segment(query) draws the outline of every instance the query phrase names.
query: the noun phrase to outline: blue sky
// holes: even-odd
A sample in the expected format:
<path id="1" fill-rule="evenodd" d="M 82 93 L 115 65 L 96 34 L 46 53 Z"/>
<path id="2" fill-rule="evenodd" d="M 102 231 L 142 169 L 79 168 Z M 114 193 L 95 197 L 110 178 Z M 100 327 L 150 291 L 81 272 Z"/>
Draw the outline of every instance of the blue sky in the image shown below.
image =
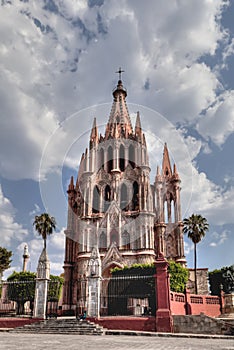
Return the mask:
<path id="1" fill-rule="evenodd" d="M 144 1 L 64 0 L 54 1 L 50 0 L 24 1 L 9 0 L 1 2 L 0 45 L 0 106 L 0 245 L 12 250 L 14 254 L 11 269 L 5 272 L 5 277 L 14 270 L 21 271 L 23 248 L 26 242 L 29 246 L 30 257 L 29 268 L 34 272 L 43 243 L 32 227 L 34 216 L 46 211 L 55 216 L 57 223 L 57 232 L 48 239 L 48 246 L 52 273 L 61 274 L 64 256 L 64 236 L 63 231 L 66 226 L 66 187 L 71 175 L 76 175 L 81 155 L 87 145 L 93 117 L 97 117 L 99 130 L 103 129 L 108 117 L 112 100 L 112 91 L 119 77 L 114 73 L 120 66 L 124 69 L 123 82 L 128 91 L 127 100 L 132 120 L 139 109 L 148 145 L 151 168 L 151 179 L 153 183 L 157 164 L 161 163 L 163 145 L 166 141 L 172 158 L 176 164 L 182 180 L 182 209 L 183 217 L 198 213 L 206 217 L 211 228 L 198 248 L 198 266 L 213 269 L 233 264 L 234 228 L 234 164 L 233 160 L 234 138 L 234 38 L 234 2 L 221 0 L 170 0 Z M 191 242 L 185 239 L 185 247 L 188 266 L 193 267 L 193 248 Z"/>

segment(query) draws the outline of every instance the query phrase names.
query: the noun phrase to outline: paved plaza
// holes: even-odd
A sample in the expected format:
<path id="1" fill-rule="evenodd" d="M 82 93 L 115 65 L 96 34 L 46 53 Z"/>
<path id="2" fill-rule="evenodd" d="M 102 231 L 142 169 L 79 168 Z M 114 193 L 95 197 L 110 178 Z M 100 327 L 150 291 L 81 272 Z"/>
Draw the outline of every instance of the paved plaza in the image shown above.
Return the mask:
<path id="1" fill-rule="evenodd" d="M 64 350 L 100 350 L 110 349 L 117 350 L 121 350 L 125 349 L 130 350 L 139 350 L 143 349 L 152 350 L 178 350 L 199 350 L 203 349 L 216 350 L 234 350 L 234 339 L 194 338 L 167 337 L 133 336 L 108 335 L 100 336 L 71 335 L 39 334 L 16 334 L 4 332 L 0 332 L 0 350 L 45 350 L 49 349 Z"/>

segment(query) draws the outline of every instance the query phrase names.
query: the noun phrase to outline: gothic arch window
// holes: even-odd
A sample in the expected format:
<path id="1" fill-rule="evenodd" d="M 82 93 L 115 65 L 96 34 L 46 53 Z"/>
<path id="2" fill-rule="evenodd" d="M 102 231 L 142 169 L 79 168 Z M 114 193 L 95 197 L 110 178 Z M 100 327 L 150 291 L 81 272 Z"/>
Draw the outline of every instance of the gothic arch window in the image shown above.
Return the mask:
<path id="1" fill-rule="evenodd" d="M 164 222 L 166 223 L 170 223 L 175 221 L 174 205 L 173 194 L 169 192 L 165 197 L 164 200 Z"/>
<path id="2" fill-rule="evenodd" d="M 129 157 L 128 160 L 129 158 L 129 163 L 134 169 L 135 167 L 135 151 L 133 146 L 132 143 L 129 147 L 129 151 L 128 153 Z"/>
<path id="3" fill-rule="evenodd" d="M 89 207 L 88 203 L 89 201 L 89 192 L 88 194 L 89 190 L 90 189 L 87 189 L 85 195 L 85 202 L 84 207 L 85 205 L 85 215 L 88 215 Z"/>
<path id="4" fill-rule="evenodd" d="M 148 227 L 147 231 L 148 235 L 147 240 L 147 248 L 150 248 L 151 246 L 151 231 L 149 227 Z"/>
<path id="5" fill-rule="evenodd" d="M 84 233 L 84 251 L 87 251 L 88 247 L 88 230 L 86 229 Z"/>
<path id="6" fill-rule="evenodd" d="M 144 209 L 145 204 L 144 201 L 145 195 L 144 190 L 144 186 L 142 183 L 141 188 L 141 207 L 144 211 L 145 207 Z"/>
<path id="7" fill-rule="evenodd" d="M 111 244 L 115 242 L 118 247 L 119 244 L 119 239 L 118 232 L 114 229 L 113 229 L 110 234 L 110 244 Z"/>
<path id="8" fill-rule="evenodd" d="M 111 198 L 111 190 L 109 185 L 108 184 L 105 188 L 104 195 L 104 212 L 106 212 L 110 204 Z"/>
<path id="9" fill-rule="evenodd" d="M 107 172 L 110 173 L 113 168 L 113 150 L 111 146 L 108 147 L 107 156 L 108 156 L 107 159 L 108 159 L 107 166 Z"/>
<path id="10" fill-rule="evenodd" d="M 137 182 L 135 181 L 134 180 L 133 186 L 133 190 L 132 205 L 132 210 L 134 211 L 139 209 L 139 186 Z"/>
<path id="11" fill-rule="evenodd" d="M 97 243 L 96 235 L 95 235 L 93 230 L 91 230 L 93 229 L 89 230 L 89 250 L 92 250 L 91 246 L 92 247 L 94 247 Z"/>
<path id="12" fill-rule="evenodd" d="M 175 242 L 171 234 L 169 236 L 168 234 L 167 243 L 167 256 L 168 258 L 172 258 L 175 257 Z"/>
<path id="13" fill-rule="evenodd" d="M 142 248 L 145 248 L 143 249 L 147 248 L 147 231 L 145 226 L 143 224 L 142 229 Z"/>
<path id="14" fill-rule="evenodd" d="M 122 235 L 122 248 L 126 250 L 130 250 L 130 237 L 129 233 L 125 230 Z"/>
<path id="15" fill-rule="evenodd" d="M 123 183 L 121 187 L 120 202 L 120 206 L 122 210 L 126 211 L 127 209 L 127 186 Z"/>
<path id="16" fill-rule="evenodd" d="M 95 186 L 93 190 L 93 200 L 92 211 L 93 213 L 97 213 L 101 210 L 99 210 L 100 206 L 100 191 L 98 187 L 99 186 Z"/>
<path id="17" fill-rule="evenodd" d="M 171 222 L 174 223 L 175 221 L 175 203 L 173 199 L 171 201 Z"/>
<path id="18" fill-rule="evenodd" d="M 121 143 L 119 151 L 119 169 L 123 172 L 125 168 L 125 152 L 124 147 Z"/>
<path id="19" fill-rule="evenodd" d="M 100 154 L 100 162 L 99 165 L 100 163 L 99 167 L 101 168 L 104 168 L 104 150 L 102 147 L 100 150 L 99 156 Z"/>
<path id="20" fill-rule="evenodd" d="M 164 222 L 167 223 L 168 223 L 168 211 L 167 202 L 165 199 L 164 204 Z"/>
<path id="21" fill-rule="evenodd" d="M 101 251 L 107 248 L 107 238 L 105 233 L 103 231 L 100 235 L 99 240 L 99 250 Z"/>

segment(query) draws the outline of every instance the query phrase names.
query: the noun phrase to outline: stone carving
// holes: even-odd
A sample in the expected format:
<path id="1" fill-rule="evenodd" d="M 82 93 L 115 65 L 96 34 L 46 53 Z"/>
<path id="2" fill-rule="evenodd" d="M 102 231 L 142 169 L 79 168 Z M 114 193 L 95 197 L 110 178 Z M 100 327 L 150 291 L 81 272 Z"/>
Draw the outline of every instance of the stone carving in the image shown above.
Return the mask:
<path id="1" fill-rule="evenodd" d="M 223 277 L 225 286 L 225 289 L 227 293 L 234 293 L 234 265 L 231 266 L 225 269 L 222 269 L 223 273 Z"/>
<path id="2" fill-rule="evenodd" d="M 95 247 L 92 250 L 92 251 L 89 262 L 89 275 L 92 276 L 100 276 L 101 274 L 101 262 L 98 249 L 99 248 Z"/>

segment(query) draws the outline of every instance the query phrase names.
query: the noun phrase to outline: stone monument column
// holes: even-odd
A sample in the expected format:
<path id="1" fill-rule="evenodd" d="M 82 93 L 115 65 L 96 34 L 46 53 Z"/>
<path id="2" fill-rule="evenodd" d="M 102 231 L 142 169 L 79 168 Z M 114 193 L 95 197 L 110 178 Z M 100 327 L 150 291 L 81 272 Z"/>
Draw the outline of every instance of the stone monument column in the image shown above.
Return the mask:
<path id="1" fill-rule="evenodd" d="M 40 318 L 45 319 L 46 317 L 47 294 L 48 292 L 48 283 L 50 279 L 50 262 L 45 248 L 44 248 L 41 254 L 38 262 L 37 273 L 36 281 L 35 294 L 34 307 L 34 311 L 33 316 L 37 318 Z"/>
<path id="2" fill-rule="evenodd" d="M 224 303 L 223 312 L 221 316 L 221 317 L 230 318 L 234 319 L 234 265 L 233 265 L 225 269 L 224 270 L 223 277 L 225 285 L 225 293 L 223 293 L 224 299 Z"/>
<path id="3" fill-rule="evenodd" d="M 28 250 L 28 246 L 26 243 L 24 247 L 23 260 L 23 270 L 21 271 L 26 272 L 27 270 L 27 264 L 30 257 Z"/>
<path id="4" fill-rule="evenodd" d="M 98 248 L 94 247 L 91 254 L 88 266 L 88 293 L 87 316 L 90 317 L 97 317 L 97 319 L 100 315 L 100 301 L 101 279 L 101 261 Z"/>

